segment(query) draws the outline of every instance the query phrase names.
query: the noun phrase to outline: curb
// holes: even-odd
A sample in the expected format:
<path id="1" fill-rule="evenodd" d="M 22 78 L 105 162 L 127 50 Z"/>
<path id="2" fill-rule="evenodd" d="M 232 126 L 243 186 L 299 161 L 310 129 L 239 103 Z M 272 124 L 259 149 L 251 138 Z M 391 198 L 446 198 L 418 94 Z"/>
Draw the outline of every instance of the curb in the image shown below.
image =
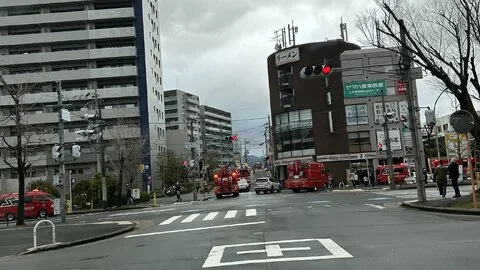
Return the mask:
<path id="1" fill-rule="evenodd" d="M 91 211 L 79 212 L 73 212 L 69 214 L 66 214 L 67 216 L 72 215 L 73 217 L 73 215 L 92 214 L 97 213 L 112 212 L 117 211 L 141 209 L 150 208 L 147 206 L 138 206 L 136 207 L 126 208 L 122 208 L 104 209 L 100 209 Z"/>
<path id="2" fill-rule="evenodd" d="M 459 209 L 448 207 L 437 207 L 433 206 L 421 205 L 417 203 L 411 202 L 402 202 L 401 206 L 407 208 L 415 209 L 420 210 L 432 212 L 436 212 L 452 214 L 473 215 L 480 215 L 480 210 L 463 209 Z"/>
<path id="3" fill-rule="evenodd" d="M 75 246 L 102 240 L 109 238 L 126 233 L 135 229 L 137 225 L 135 223 L 131 226 L 112 232 L 101 235 L 74 241 L 45 246 L 34 249 L 28 250 L 17 255 L 24 255 L 36 253 L 44 251 L 46 251 L 58 249 Z"/>

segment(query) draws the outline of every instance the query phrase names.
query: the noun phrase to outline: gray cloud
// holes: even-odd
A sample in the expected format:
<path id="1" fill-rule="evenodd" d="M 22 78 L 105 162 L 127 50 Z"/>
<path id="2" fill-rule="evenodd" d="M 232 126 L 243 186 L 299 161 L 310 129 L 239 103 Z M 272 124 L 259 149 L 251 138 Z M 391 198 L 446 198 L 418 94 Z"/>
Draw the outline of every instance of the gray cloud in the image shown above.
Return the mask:
<path id="1" fill-rule="evenodd" d="M 230 111 L 233 119 L 265 118 L 255 120 L 234 122 L 234 128 L 243 138 L 257 142 L 263 141 L 262 126 L 270 112 L 266 58 L 273 52 L 274 42 L 270 41 L 273 31 L 280 28 L 294 20 L 299 29 L 296 44 L 338 38 L 340 37 L 339 25 L 341 16 L 348 26 L 349 41 L 356 42 L 360 34 L 354 26 L 356 15 L 366 8 L 374 5 L 373 0 L 341 0 L 333 1 L 311 0 L 296 1 L 286 0 L 244 0 L 240 1 L 228 0 L 160 0 L 160 20 L 162 40 L 163 75 L 164 89 L 176 89 L 176 80 L 180 89 L 199 95 L 202 103 Z M 438 93 L 425 83 L 419 83 L 420 105 L 425 106 L 432 106 L 435 98 Z M 436 106 L 448 113 L 449 100 L 446 94 Z M 262 147 L 256 147 L 256 154 L 262 154 Z"/>

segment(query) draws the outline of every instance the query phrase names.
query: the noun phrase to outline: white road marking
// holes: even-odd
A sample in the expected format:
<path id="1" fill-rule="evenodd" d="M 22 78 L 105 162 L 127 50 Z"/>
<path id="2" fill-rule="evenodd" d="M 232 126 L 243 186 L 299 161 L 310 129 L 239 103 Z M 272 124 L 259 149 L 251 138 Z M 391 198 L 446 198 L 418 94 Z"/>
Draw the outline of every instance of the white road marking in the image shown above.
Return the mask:
<path id="1" fill-rule="evenodd" d="M 309 209 L 313 207 L 311 206 L 306 207 Z"/>
<path id="2" fill-rule="evenodd" d="M 371 204 L 365 204 L 365 205 L 373 207 L 380 209 L 384 209 L 385 207 L 377 205 Z"/>
<path id="3" fill-rule="evenodd" d="M 246 215 L 247 217 L 252 216 L 256 216 L 257 214 L 257 213 L 256 209 L 247 209 L 246 211 Z"/>
<path id="4" fill-rule="evenodd" d="M 331 208 L 333 206 L 329 205 L 323 205 L 326 207 Z"/>
<path id="5" fill-rule="evenodd" d="M 352 255 L 342 248 L 331 239 L 298 239 L 294 240 L 288 240 L 239 244 L 219 246 L 213 246 L 208 256 L 203 265 L 203 268 L 252 264 L 277 262 L 296 261 L 304 261 L 328 259 L 350 258 L 354 257 Z M 318 242 L 326 248 L 331 254 L 327 255 L 288 257 L 283 257 L 283 251 L 307 251 L 312 249 L 309 247 L 297 247 L 281 248 L 279 244 L 286 243 L 300 243 L 302 242 Z M 267 252 L 267 259 L 256 259 L 235 261 L 225 262 L 221 262 L 223 256 L 226 248 L 232 248 L 248 246 L 260 246 L 258 245 L 266 247 L 263 249 L 237 252 L 237 254 L 260 253 Z M 276 258 L 268 258 L 269 257 L 278 257 Z"/>
<path id="6" fill-rule="evenodd" d="M 304 251 L 311 250 L 311 247 L 294 247 L 290 248 L 282 248 L 281 247 L 280 252 L 285 251 Z M 239 251 L 238 250 L 237 255 L 246 254 L 260 253 L 267 252 L 267 256 L 270 257 L 273 255 L 268 255 L 268 251 L 264 250 L 251 250 L 249 251 Z M 272 246 L 275 246 L 279 248 L 279 245 L 268 245 L 266 248 L 267 250 L 269 246 L 271 250 L 272 248 Z M 279 255 L 282 256 L 284 255 Z"/>
<path id="7" fill-rule="evenodd" d="M 235 218 L 236 214 L 237 214 L 237 210 L 229 210 L 226 214 L 224 218 L 227 219 L 231 218 Z"/>
<path id="8" fill-rule="evenodd" d="M 203 220 L 205 221 L 212 220 L 216 217 L 219 212 L 210 212 Z"/>
<path id="9" fill-rule="evenodd" d="M 325 201 L 313 201 L 309 203 L 328 203 L 332 201 L 327 200 Z"/>
<path id="10" fill-rule="evenodd" d="M 189 223 L 191 222 L 201 214 L 196 213 L 198 214 L 192 214 L 180 222 L 183 223 Z"/>
<path id="11" fill-rule="evenodd" d="M 260 221 L 258 222 L 241 223 L 233 224 L 223 225 L 207 227 L 201 227 L 188 229 L 184 229 L 167 231 L 155 232 L 142 234 L 132 235 L 125 236 L 125 238 L 130 238 L 148 236 L 177 233 L 184 232 L 196 231 L 214 229 L 243 226 L 254 225 L 263 224 L 267 223 L 264 221 Z"/>
<path id="12" fill-rule="evenodd" d="M 390 200 L 393 198 L 387 197 L 381 197 L 377 198 L 370 198 L 367 200 L 371 201 L 384 200 Z"/>
<path id="13" fill-rule="evenodd" d="M 171 217 L 168 219 L 159 224 L 160 225 L 166 225 L 170 224 L 182 216 L 180 214 L 179 216 L 175 216 Z"/>
<path id="14" fill-rule="evenodd" d="M 245 205 L 245 207 L 255 207 L 264 206 L 264 204 L 253 204 L 249 205 Z"/>

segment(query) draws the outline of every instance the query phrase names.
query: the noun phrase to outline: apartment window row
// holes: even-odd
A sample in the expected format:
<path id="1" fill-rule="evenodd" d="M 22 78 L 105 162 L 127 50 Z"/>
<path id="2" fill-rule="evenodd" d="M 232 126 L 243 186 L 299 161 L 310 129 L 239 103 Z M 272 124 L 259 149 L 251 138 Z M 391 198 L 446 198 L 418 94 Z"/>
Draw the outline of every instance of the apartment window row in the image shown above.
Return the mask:
<path id="1" fill-rule="evenodd" d="M 346 117 L 346 121 L 347 125 L 357 125 L 368 124 L 368 117 L 367 104 L 354 104 L 356 105 L 351 105 L 345 106 Z"/>

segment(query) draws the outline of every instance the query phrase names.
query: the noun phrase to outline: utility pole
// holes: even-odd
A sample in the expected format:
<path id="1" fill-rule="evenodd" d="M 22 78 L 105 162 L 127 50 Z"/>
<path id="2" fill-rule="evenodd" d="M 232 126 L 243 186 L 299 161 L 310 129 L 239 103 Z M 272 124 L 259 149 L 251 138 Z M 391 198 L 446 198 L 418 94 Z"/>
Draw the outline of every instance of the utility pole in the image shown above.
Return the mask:
<path id="1" fill-rule="evenodd" d="M 99 107 L 99 100 L 97 88 L 95 88 L 94 99 L 95 97 L 95 113 L 97 117 L 98 124 L 97 143 L 98 148 L 97 155 L 97 172 L 101 172 L 102 194 L 102 198 L 103 208 L 106 209 L 108 205 L 107 190 L 106 183 L 105 160 L 105 156 L 103 144 L 103 129 L 102 116 L 101 111 Z"/>
<path id="2" fill-rule="evenodd" d="M 190 123 L 190 142 L 192 143 L 191 150 L 191 159 L 194 163 L 194 166 L 193 165 L 190 169 L 192 180 L 193 187 L 194 187 L 193 191 L 194 201 L 197 201 L 197 192 L 195 180 L 194 169 L 195 165 L 196 167 L 195 158 L 195 148 L 193 145 L 194 141 L 195 143 L 194 136 L 193 120 L 191 120 Z"/>
<path id="3" fill-rule="evenodd" d="M 61 148 L 61 154 L 59 159 L 60 167 L 60 173 L 59 177 L 60 183 L 59 187 L 60 191 L 60 214 L 62 223 L 66 223 L 66 209 L 65 205 L 66 201 L 65 194 L 66 193 L 65 188 L 65 178 L 66 174 L 65 172 L 64 151 L 64 126 L 62 114 L 63 102 L 61 91 L 62 91 L 62 85 L 60 80 L 57 84 L 57 96 L 58 118 L 59 124 L 58 128 L 59 140 L 59 145 Z"/>
<path id="4" fill-rule="evenodd" d="M 393 167 L 393 159 L 392 155 L 391 142 L 389 132 L 388 124 L 389 118 L 386 112 L 385 97 L 386 93 L 382 93 L 381 98 L 383 114 L 384 118 L 383 129 L 386 147 L 387 153 L 387 161 L 389 173 L 389 177 L 391 189 L 395 189 L 395 183 Z"/>
<path id="5" fill-rule="evenodd" d="M 244 159 L 246 164 L 248 165 L 248 156 L 247 158 L 248 153 L 247 146 L 247 142 L 245 138 L 244 140 Z"/>
<path id="6" fill-rule="evenodd" d="M 410 72 L 411 60 L 408 55 L 408 51 L 406 47 L 402 45 L 401 52 L 400 67 L 403 79 L 406 83 L 407 91 L 407 98 L 409 117 L 409 127 L 411 132 L 412 142 L 414 153 L 415 170 L 417 189 L 418 201 L 422 202 L 426 201 L 425 186 L 422 178 L 423 172 L 423 161 L 422 163 L 423 156 L 420 149 L 419 136 L 418 132 L 420 127 L 419 122 L 419 118 L 417 114 L 416 105 L 414 100 L 415 96 L 414 90 L 412 86 L 412 81 Z M 399 20 L 400 36 L 402 44 L 406 44 L 406 34 L 404 30 L 405 26 L 403 20 Z"/>

